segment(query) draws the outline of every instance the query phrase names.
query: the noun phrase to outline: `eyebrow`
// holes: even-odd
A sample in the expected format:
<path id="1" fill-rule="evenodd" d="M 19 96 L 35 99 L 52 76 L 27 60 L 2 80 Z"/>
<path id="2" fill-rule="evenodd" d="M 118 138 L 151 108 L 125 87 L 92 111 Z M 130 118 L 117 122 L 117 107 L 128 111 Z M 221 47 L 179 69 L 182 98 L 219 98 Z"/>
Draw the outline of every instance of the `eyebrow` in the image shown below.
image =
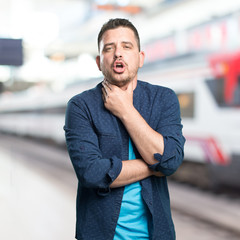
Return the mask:
<path id="1" fill-rule="evenodd" d="M 114 42 L 109 42 L 111 43 L 106 43 L 103 48 L 103 49 L 109 46 L 111 46 L 115 44 Z M 133 46 L 132 42 L 126 41 L 122 41 L 121 44 L 129 44 L 129 45 Z"/>
<path id="2" fill-rule="evenodd" d="M 122 43 L 131 45 L 132 47 L 133 45 L 133 43 L 128 41 L 123 41 Z"/>
<path id="3" fill-rule="evenodd" d="M 112 42 L 110 43 L 108 43 L 104 44 L 103 49 L 107 47 L 108 46 L 114 45 L 114 43 Z"/>

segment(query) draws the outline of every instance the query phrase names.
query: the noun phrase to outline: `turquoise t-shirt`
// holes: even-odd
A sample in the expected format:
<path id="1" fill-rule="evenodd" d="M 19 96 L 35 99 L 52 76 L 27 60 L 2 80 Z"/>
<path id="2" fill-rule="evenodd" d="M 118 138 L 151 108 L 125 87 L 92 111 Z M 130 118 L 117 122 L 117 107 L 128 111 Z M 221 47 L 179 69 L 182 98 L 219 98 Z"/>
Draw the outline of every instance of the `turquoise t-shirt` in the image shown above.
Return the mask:
<path id="1" fill-rule="evenodd" d="M 148 210 L 142 198 L 141 191 L 141 187 L 140 182 L 136 182 L 125 186 L 121 207 L 120 213 L 115 232 L 114 240 L 132 240 L 134 239 L 143 240 L 149 239 L 148 220 Z M 133 149 L 131 140 L 129 140 L 129 159 L 136 159 Z"/>

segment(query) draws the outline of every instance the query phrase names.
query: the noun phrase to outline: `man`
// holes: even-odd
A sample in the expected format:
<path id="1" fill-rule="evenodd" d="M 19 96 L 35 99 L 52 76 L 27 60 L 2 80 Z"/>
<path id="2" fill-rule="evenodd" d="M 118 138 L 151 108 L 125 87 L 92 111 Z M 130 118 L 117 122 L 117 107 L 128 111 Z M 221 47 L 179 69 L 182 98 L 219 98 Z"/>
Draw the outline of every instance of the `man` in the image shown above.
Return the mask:
<path id="1" fill-rule="evenodd" d="M 127 19 L 112 19 L 104 24 L 98 36 L 99 56 L 95 59 L 99 69 L 104 74 L 104 80 L 94 88 L 77 95 L 70 100 L 67 107 L 65 128 L 67 146 L 78 180 L 76 238 L 87 240 L 101 240 L 164 239 L 168 240 L 175 239 L 175 233 L 172 221 L 166 176 L 174 173 L 183 160 L 183 147 L 185 140 L 182 134 L 182 129 L 179 106 L 176 95 L 172 90 L 137 80 L 138 69 L 144 65 L 144 53 L 140 49 L 140 41 L 136 28 Z"/>

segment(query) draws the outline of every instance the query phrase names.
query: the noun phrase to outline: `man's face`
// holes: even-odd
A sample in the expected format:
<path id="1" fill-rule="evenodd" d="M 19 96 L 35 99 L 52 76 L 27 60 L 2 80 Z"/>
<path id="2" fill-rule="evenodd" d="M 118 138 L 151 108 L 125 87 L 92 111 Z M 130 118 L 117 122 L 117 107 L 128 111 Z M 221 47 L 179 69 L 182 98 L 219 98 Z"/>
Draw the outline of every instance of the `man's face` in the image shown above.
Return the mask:
<path id="1" fill-rule="evenodd" d="M 100 55 L 96 59 L 99 70 L 101 70 L 106 79 L 112 84 L 122 87 L 132 81 L 137 81 L 137 72 L 139 67 L 142 67 L 144 60 L 144 53 L 139 51 L 136 39 L 134 33 L 131 29 L 124 27 L 119 27 L 119 28 L 108 30 L 103 34 L 102 39 L 100 43 Z"/>

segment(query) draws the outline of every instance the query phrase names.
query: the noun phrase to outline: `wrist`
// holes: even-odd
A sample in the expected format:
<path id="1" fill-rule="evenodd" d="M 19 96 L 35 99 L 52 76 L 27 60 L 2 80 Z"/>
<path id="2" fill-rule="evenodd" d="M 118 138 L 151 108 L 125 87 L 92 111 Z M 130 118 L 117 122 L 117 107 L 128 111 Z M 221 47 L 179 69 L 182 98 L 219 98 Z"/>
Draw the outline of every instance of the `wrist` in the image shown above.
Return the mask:
<path id="1" fill-rule="evenodd" d="M 131 122 L 135 115 L 137 110 L 135 108 L 132 104 L 131 106 L 128 106 L 124 112 L 119 116 L 120 120 L 124 123 Z"/>

